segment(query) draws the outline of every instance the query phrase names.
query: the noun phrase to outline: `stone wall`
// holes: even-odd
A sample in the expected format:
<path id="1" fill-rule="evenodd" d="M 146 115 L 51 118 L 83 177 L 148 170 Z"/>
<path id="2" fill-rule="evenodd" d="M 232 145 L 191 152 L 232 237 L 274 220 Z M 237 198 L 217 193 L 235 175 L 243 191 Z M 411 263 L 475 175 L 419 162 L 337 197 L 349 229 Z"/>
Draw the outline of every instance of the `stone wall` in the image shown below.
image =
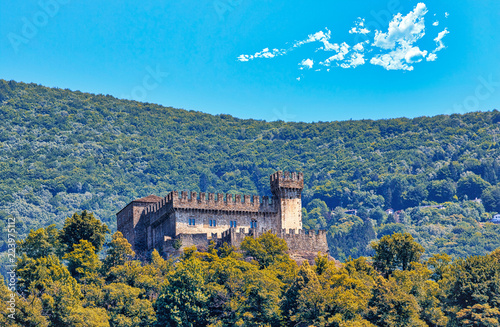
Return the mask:
<path id="1" fill-rule="evenodd" d="M 293 229 L 287 230 L 282 230 L 278 232 L 274 230 L 270 230 L 270 232 L 285 240 L 290 252 L 300 252 L 304 251 L 309 252 L 316 252 L 329 253 L 326 235 L 326 231 L 322 230 L 300 230 L 297 232 Z M 251 230 L 247 231 L 243 229 L 238 230 L 236 229 L 231 229 L 223 233 L 219 243 L 222 244 L 225 242 L 234 246 L 240 246 L 245 237 L 250 236 L 256 238 L 266 231 L 264 230 Z"/>
<path id="2" fill-rule="evenodd" d="M 147 207 L 151 204 L 142 202 L 133 201 L 127 205 L 127 206 L 117 213 L 117 230 L 120 231 L 129 242 L 132 246 L 132 248 L 135 252 L 137 250 L 136 245 L 136 237 L 144 237 L 145 235 L 141 222 L 141 217 L 146 207 Z"/>

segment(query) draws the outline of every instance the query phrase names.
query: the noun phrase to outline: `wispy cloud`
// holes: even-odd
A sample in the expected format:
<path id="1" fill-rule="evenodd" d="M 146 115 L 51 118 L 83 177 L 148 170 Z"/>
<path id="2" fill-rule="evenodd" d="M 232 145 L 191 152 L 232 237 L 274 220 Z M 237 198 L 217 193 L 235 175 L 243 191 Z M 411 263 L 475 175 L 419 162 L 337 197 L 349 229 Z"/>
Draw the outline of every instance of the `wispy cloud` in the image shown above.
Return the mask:
<path id="1" fill-rule="evenodd" d="M 358 18 L 358 21 L 356 22 L 354 27 L 349 30 L 349 33 L 352 34 L 361 34 L 365 35 L 371 32 L 367 29 L 364 24 L 365 20 L 366 19 Z"/>
<path id="2" fill-rule="evenodd" d="M 449 35 L 449 32 L 446 27 L 442 32 L 438 33 L 438 36 L 433 40 L 435 41 L 437 46 L 436 47 L 429 55 L 426 60 L 429 61 L 435 61 L 437 58 L 436 52 L 440 51 L 445 48 L 445 46 L 442 40 L 448 33 Z"/>
<path id="3" fill-rule="evenodd" d="M 364 65 L 368 63 L 382 67 L 387 70 L 403 70 L 410 71 L 414 70 L 414 64 L 424 61 L 435 61 L 437 57 L 436 53 L 445 48 L 443 39 L 449 32 L 447 28 L 440 32 L 434 40 L 437 47 L 433 50 L 425 50 L 420 43 L 426 34 L 425 16 L 428 12 L 427 6 L 421 2 L 416 5 L 414 9 L 405 15 L 399 13 L 393 16 L 385 31 L 377 30 L 370 31 L 365 24 L 365 19 L 360 17 L 354 22 L 354 26 L 347 31 L 352 35 L 360 35 L 365 41 L 351 43 L 347 41 L 337 42 L 332 41 L 332 33 L 328 28 L 309 35 L 304 39 L 293 42 L 290 47 L 283 49 L 273 49 L 265 48 L 261 51 L 253 54 L 242 54 L 237 59 L 244 62 L 260 58 L 273 58 L 285 55 L 307 44 L 319 44 L 314 48 L 314 53 L 298 62 L 299 69 L 312 69 L 316 62 L 317 64 L 315 71 L 320 71 L 322 67 L 330 72 L 330 67 L 353 68 Z M 435 19 L 430 28 L 436 28 L 440 23 Z M 327 52 L 334 52 L 333 56 Z M 446 12 L 445 17 L 450 16 Z"/>

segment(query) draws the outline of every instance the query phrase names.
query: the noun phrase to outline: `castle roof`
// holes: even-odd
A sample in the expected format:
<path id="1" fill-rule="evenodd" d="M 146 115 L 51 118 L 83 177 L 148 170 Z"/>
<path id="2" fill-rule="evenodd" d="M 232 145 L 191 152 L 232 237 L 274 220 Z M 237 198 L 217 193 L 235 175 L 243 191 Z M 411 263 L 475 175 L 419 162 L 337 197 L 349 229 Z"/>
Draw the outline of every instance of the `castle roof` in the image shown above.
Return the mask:
<path id="1" fill-rule="evenodd" d="M 139 202 L 152 203 L 156 203 L 162 200 L 162 197 L 161 197 L 151 194 L 151 195 L 138 199 L 137 199 L 132 202 Z"/>

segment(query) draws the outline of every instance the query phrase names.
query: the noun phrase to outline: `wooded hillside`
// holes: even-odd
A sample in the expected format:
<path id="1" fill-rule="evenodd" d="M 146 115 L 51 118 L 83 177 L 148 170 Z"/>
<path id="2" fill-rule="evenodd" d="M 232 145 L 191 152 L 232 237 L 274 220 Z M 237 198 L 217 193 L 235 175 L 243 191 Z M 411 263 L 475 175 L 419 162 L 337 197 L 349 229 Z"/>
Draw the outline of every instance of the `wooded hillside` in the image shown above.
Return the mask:
<path id="1" fill-rule="evenodd" d="M 409 231 L 426 249 L 426 256 L 443 250 L 456 257 L 470 254 L 485 255 L 500 245 L 500 226 L 486 223 L 500 208 L 500 111 L 492 111 L 430 117 L 311 123 L 271 122 L 239 119 L 226 115 L 213 115 L 73 91 L 0 80 L 0 227 L 4 227 L 9 216 L 17 217 L 19 237 L 25 237 L 30 230 L 54 224 L 61 227 L 64 220 L 76 211 L 89 210 L 115 230 L 115 213 L 133 199 L 151 194 L 163 196 L 173 190 L 183 190 L 270 195 L 268 176 L 276 170 L 303 171 L 305 180 L 304 203 L 304 226 L 328 229 L 331 254 L 340 259 L 373 253 L 369 245 L 370 240 L 395 232 Z M 3 238 L 0 249 L 7 249 Z M 387 209 L 393 209 L 395 214 L 388 214 Z M 471 200 L 481 198 L 482 204 Z"/>

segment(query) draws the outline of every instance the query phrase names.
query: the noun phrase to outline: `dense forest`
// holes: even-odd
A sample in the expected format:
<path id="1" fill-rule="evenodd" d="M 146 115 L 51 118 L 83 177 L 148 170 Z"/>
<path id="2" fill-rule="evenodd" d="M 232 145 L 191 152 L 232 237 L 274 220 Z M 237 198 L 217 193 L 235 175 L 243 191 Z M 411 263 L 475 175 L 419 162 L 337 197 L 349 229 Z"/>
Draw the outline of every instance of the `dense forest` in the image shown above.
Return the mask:
<path id="1" fill-rule="evenodd" d="M 264 233 L 256 239 L 247 236 L 239 249 L 226 245 L 215 247 L 213 243 L 204 251 L 188 247 L 174 260 L 165 261 L 155 249 L 145 261 L 136 261 L 130 245 L 120 232 L 115 232 L 107 246 L 107 253 L 100 256 L 109 228 L 90 213 L 85 211 L 67 218 L 60 230 L 53 225 L 30 232 L 26 239 L 17 242 L 18 257 L 15 272 L 19 279 L 0 280 L 0 325 L 17 327 L 110 327 L 200 327 L 251 326 L 286 327 L 290 326 L 333 327 L 386 327 L 467 326 L 494 327 L 500 324 L 500 248 L 490 254 L 453 260 L 446 254 L 433 255 L 427 260 L 421 260 L 425 249 L 408 233 L 392 233 L 371 244 L 375 255 L 371 258 L 362 257 L 339 264 L 319 254 L 313 262 L 304 261 L 299 265 L 288 256 L 286 242 L 270 233 Z"/>
<path id="2" fill-rule="evenodd" d="M 53 224 L 58 228 L 76 211 L 87 210 L 92 212 L 114 232 L 116 228 L 115 213 L 133 199 L 151 194 L 163 196 L 173 190 L 183 190 L 270 195 L 268 176 L 277 170 L 303 171 L 305 179 L 303 221 L 306 228 L 327 229 L 331 255 L 342 261 L 373 254 L 371 242 L 396 232 L 408 232 L 425 248 L 424 259 L 442 251 L 456 258 L 472 255 L 486 255 L 500 246 L 500 225 L 487 223 L 500 208 L 500 111 L 396 119 L 305 123 L 240 119 L 227 115 L 214 115 L 119 99 L 106 95 L 97 95 L 0 79 L 0 228 L 5 228 L 10 217 L 16 219 L 16 233 L 20 239 L 25 238 L 29 232 Z M 7 251 L 6 234 L 1 234 L 0 251 Z"/>

